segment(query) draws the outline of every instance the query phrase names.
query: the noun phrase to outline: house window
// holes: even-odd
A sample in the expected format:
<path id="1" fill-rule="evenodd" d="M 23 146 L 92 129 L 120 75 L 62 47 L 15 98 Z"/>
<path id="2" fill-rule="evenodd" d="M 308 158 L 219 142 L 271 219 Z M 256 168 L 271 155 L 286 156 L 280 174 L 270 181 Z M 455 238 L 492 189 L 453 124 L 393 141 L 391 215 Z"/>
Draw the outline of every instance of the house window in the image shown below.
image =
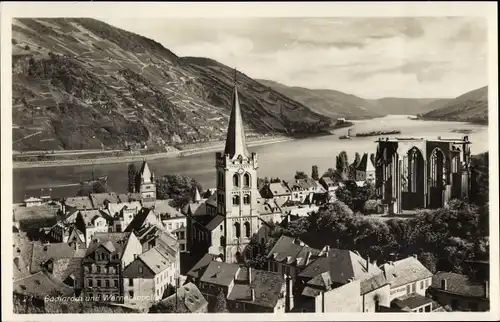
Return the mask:
<path id="1" fill-rule="evenodd" d="M 99 274 L 101 271 L 101 267 L 99 266 L 96 267 L 96 272 Z"/>
<path id="2" fill-rule="evenodd" d="M 420 289 L 424 289 L 424 281 L 421 281 L 420 284 Z"/>
<path id="3" fill-rule="evenodd" d="M 423 308 L 419 308 L 418 312 L 424 312 L 424 309 Z"/>
<path id="4" fill-rule="evenodd" d="M 245 222 L 244 225 L 245 231 L 245 235 L 248 239 L 250 236 L 251 231 L 250 224 L 249 222 Z"/>
<path id="5" fill-rule="evenodd" d="M 431 312 L 431 305 L 427 305 L 425 308 L 425 312 Z"/>
<path id="6" fill-rule="evenodd" d="M 109 288 L 110 286 L 110 282 L 111 281 L 107 280 L 105 282 L 106 287 Z"/>
<path id="7" fill-rule="evenodd" d="M 235 187 L 239 187 L 239 176 L 238 174 L 234 174 L 233 177 L 233 186 Z"/>
<path id="8" fill-rule="evenodd" d="M 94 280 L 90 279 L 88 281 L 88 287 L 93 287 L 93 281 Z"/>
<path id="9" fill-rule="evenodd" d="M 143 273 L 143 267 L 141 266 L 139 266 L 138 271 L 139 269 L 139 273 Z"/>
<path id="10" fill-rule="evenodd" d="M 168 223 L 168 229 L 171 230 L 172 230 L 172 223 Z"/>
<path id="11" fill-rule="evenodd" d="M 407 294 L 410 294 L 411 292 L 411 286 L 409 285 L 406 286 Z"/>
<path id="12" fill-rule="evenodd" d="M 235 196 L 232 197 L 232 200 L 233 206 L 236 206 L 240 204 L 240 197 L 235 195 Z"/>
<path id="13" fill-rule="evenodd" d="M 101 280 L 97 280 L 97 287 L 101 287 Z"/>
<path id="14" fill-rule="evenodd" d="M 429 287 L 429 280 L 427 280 L 429 279 L 425 280 L 425 287 Z"/>
<path id="15" fill-rule="evenodd" d="M 223 225 L 220 225 L 220 230 L 222 233 L 223 229 Z"/>
<path id="16" fill-rule="evenodd" d="M 114 286 L 116 289 L 119 285 L 118 284 L 118 280 L 115 279 L 114 282 Z"/>
<path id="17" fill-rule="evenodd" d="M 244 196 L 244 204 L 250 204 L 250 195 L 246 194 Z"/>
<path id="18" fill-rule="evenodd" d="M 133 279 L 131 278 L 129 278 L 129 286 L 133 286 Z"/>
<path id="19" fill-rule="evenodd" d="M 133 291 L 129 291 L 129 297 L 132 299 L 134 296 L 134 292 Z"/>
<path id="20" fill-rule="evenodd" d="M 185 244 L 180 244 L 180 251 L 185 251 Z"/>
<path id="21" fill-rule="evenodd" d="M 416 292 L 416 283 L 414 283 L 412 284 L 412 288 L 411 292 L 414 293 Z"/>
<path id="22" fill-rule="evenodd" d="M 181 237 L 179 239 L 183 240 L 184 238 L 185 240 L 185 236 L 184 232 L 180 232 L 179 236 Z"/>

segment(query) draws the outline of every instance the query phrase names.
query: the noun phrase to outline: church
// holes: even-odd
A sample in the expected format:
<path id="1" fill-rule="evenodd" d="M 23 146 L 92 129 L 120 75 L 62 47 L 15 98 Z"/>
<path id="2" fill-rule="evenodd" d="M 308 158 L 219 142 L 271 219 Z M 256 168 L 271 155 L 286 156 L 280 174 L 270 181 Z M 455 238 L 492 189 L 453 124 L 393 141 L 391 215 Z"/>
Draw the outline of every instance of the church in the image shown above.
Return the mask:
<path id="1" fill-rule="evenodd" d="M 226 263 L 241 263 L 246 259 L 252 257 L 255 251 L 254 244 L 264 244 L 271 229 L 267 223 L 271 219 L 260 215 L 261 204 L 259 191 L 257 186 L 258 168 L 258 154 L 249 152 L 247 147 L 237 86 L 235 84 L 233 94 L 232 105 L 224 151 L 216 153 L 215 158 L 216 190 L 212 196 L 202 202 L 196 193 L 187 211 L 187 236 L 188 250 L 194 255 L 202 255 L 208 253 L 220 256 Z"/>
<path id="2" fill-rule="evenodd" d="M 454 198 L 467 199 L 469 195 L 471 180 L 470 157 L 470 141 L 466 135 L 461 139 L 444 139 L 440 138 L 432 140 L 420 138 L 412 138 L 378 139 L 375 170 L 377 192 L 381 199 L 385 212 L 391 214 L 409 214 L 414 213 L 416 209 L 434 209 L 446 206 L 449 201 Z"/>

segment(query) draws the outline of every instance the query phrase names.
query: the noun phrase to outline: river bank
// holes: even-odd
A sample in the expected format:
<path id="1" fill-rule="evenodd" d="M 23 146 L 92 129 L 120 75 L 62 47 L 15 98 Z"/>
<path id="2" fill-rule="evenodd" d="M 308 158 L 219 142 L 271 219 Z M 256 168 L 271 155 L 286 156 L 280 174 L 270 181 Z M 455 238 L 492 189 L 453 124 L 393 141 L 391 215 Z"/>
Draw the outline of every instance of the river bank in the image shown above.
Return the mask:
<path id="1" fill-rule="evenodd" d="M 108 157 L 85 159 L 55 160 L 37 161 L 13 162 L 13 169 L 32 168 L 48 167 L 71 166 L 80 165 L 103 164 L 137 162 L 145 159 L 152 160 L 181 157 L 218 151 L 224 147 L 224 143 L 222 142 L 207 147 L 203 147 L 166 152 L 147 154 L 128 155 L 116 157 Z M 247 143 L 248 147 L 259 146 L 296 140 L 296 138 L 282 137 L 256 140 Z"/>

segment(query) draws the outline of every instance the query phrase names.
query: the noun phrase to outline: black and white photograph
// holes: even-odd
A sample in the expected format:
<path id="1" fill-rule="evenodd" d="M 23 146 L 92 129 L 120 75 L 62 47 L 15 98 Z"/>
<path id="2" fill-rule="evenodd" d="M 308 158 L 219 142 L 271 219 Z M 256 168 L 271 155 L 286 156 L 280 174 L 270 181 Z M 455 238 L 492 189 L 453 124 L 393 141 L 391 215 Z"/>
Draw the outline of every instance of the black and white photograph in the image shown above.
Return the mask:
<path id="1" fill-rule="evenodd" d="M 498 318 L 498 217 L 497 31 L 496 3 L 478 3 L 476 14 L 466 2 L 448 13 L 429 15 L 434 4 L 421 2 L 405 8 L 405 3 L 379 3 L 385 15 L 355 3 L 347 15 L 348 2 L 337 12 L 317 12 L 313 3 L 265 3 L 227 3 L 229 13 L 222 14 L 225 3 L 180 3 L 177 17 L 166 3 L 88 3 L 79 11 L 79 3 L 22 5 L 2 3 L 2 255 L 3 301 L 10 301 L 6 320 L 71 319 L 63 314 L 76 314 L 84 320 L 95 320 L 101 313 L 141 320 L 168 320 L 203 313 L 212 319 L 222 313 L 239 313 L 223 320 L 246 319 L 247 314 L 264 313 L 263 317 L 293 320 L 338 313 L 371 314 L 372 319 L 428 319 L 458 312 L 484 320 Z M 295 14 L 286 15 L 288 5 Z"/>

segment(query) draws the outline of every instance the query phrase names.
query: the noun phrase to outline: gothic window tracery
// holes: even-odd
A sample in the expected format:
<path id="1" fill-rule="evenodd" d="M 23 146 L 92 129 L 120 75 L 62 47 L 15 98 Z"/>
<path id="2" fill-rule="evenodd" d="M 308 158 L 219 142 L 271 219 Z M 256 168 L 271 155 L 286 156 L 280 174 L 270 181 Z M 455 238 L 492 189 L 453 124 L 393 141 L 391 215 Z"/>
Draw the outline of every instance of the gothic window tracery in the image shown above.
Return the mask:
<path id="1" fill-rule="evenodd" d="M 430 170 L 431 174 L 430 179 L 430 183 L 431 187 L 437 187 L 441 185 L 446 185 L 446 177 L 445 162 L 444 153 L 440 149 L 436 148 L 432 151 L 431 158 L 431 165 Z"/>
<path id="2" fill-rule="evenodd" d="M 244 225 L 245 231 L 245 235 L 248 239 L 250 236 L 250 226 L 249 222 L 245 222 Z"/>
<path id="3" fill-rule="evenodd" d="M 243 177 L 243 181 L 244 187 L 250 187 L 250 184 L 251 180 L 250 175 L 249 173 L 245 173 Z"/>
<path id="4" fill-rule="evenodd" d="M 240 178 L 238 174 L 234 174 L 233 177 L 233 186 L 235 187 L 239 187 L 240 185 L 239 180 Z"/>

